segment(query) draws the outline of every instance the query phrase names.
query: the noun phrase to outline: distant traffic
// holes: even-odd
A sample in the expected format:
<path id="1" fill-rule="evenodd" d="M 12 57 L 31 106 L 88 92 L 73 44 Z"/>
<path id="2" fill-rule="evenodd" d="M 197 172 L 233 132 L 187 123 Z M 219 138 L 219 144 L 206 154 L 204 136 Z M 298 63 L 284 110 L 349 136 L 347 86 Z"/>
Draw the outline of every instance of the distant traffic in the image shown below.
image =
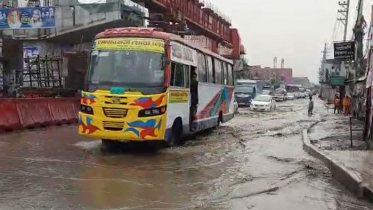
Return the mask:
<path id="1" fill-rule="evenodd" d="M 269 111 L 274 110 L 277 108 L 276 102 L 283 102 L 289 100 L 303 99 L 316 94 L 315 90 L 300 88 L 295 91 L 288 92 L 284 86 L 278 87 L 271 85 L 265 85 L 263 81 L 259 80 L 255 80 L 239 79 L 236 84 L 235 98 L 236 102 L 239 107 L 250 107 L 251 110 L 265 111 Z"/>

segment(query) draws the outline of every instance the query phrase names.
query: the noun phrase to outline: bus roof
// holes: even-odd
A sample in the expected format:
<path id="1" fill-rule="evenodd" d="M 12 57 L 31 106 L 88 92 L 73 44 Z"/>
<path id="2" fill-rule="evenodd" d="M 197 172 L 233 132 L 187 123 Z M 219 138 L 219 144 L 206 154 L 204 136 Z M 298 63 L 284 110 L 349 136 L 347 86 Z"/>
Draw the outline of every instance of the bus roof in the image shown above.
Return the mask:
<path id="1" fill-rule="evenodd" d="M 95 37 L 95 39 L 108 37 L 124 37 L 129 36 L 142 37 L 146 38 L 147 37 L 159 38 L 160 39 L 175 41 L 185 45 L 194 49 L 195 50 L 200 51 L 211 56 L 215 57 L 228 63 L 233 64 L 233 61 L 222 56 L 218 54 L 214 53 L 209 50 L 202 48 L 191 42 L 182 38 L 181 37 L 174 34 L 164 32 L 159 29 L 155 28 L 137 27 L 127 27 L 123 28 L 118 28 L 106 29 L 105 31 L 98 33 Z"/>

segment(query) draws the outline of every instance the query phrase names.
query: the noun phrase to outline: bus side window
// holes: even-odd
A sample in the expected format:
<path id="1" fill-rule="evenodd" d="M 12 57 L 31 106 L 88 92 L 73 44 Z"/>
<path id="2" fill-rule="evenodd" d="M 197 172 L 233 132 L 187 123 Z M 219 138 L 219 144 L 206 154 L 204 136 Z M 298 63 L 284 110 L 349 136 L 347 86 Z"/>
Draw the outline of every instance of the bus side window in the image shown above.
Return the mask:
<path id="1" fill-rule="evenodd" d="M 213 65 L 212 61 L 211 56 L 206 56 L 206 60 L 208 73 L 208 82 L 210 83 L 214 83 L 213 67 Z"/>
<path id="2" fill-rule="evenodd" d="M 215 69 L 215 83 L 218 84 L 222 84 L 222 76 L 221 65 L 221 61 L 217 59 L 214 59 Z"/>
<path id="3" fill-rule="evenodd" d="M 228 70 L 227 68 L 228 74 L 228 85 L 229 85 L 233 86 L 234 85 L 233 76 L 232 65 L 230 64 L 228 64 Z"/>
<path id="4" fill-rule="evenodd" d="M 179 87 L 185 87 L 186 82 L 185 79 L 185 74 L 184 65 L 182 64 L 177 63 L 173 62 L 171 66 L 171 77 L 170 86 Z"/>
<path id="5" fill-rule="evenodd" d="M 202 82 L 206 82 L 208 81 L 207 74 L 206 62 L 205 57 L 202 53 L 198 53 L 198 81 Z"/>
<path id="6" fill-rule="evenodd" d="M 223 74 L 222 72 L 223 77 L 223 79 L 222 77 L 223 83 L 221 84 L 227 85 L 228 80 L 227 75 L 227 71 L 228 71 L 227 67 L 227 63 L 223 62 L 222 63 L 222 70 Z"/>

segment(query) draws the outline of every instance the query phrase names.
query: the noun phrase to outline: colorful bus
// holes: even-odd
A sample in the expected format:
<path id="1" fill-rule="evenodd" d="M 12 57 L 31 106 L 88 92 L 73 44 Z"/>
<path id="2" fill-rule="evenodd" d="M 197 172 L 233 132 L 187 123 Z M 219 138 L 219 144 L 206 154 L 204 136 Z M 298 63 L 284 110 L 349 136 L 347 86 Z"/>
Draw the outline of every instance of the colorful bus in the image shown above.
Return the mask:
<path id="1" fill-rule="evenodd" d="M 96 35 L 91 52 L 90 63 L 86 78 L 81 100 L 81 109 L 79 113 L 79 133 L 85 137 L 101 139 L 103 143 L 109 145 L 115 142 L 130 141 L 165 142 L 171 146 L 179 144 L 183 136 L 218 126 L 221 122 L 226 122 L 234 117 L 234 92 L 233 61 L 190 43 L 176 35 L 167 33 L 151 28 L 117 28 L 115 29 L 108 29 Z M 191 94 L 190 87 L 192 74 L 197 75 L 198 85 L 198 104 L 196 114 L 191 116 Z"/>

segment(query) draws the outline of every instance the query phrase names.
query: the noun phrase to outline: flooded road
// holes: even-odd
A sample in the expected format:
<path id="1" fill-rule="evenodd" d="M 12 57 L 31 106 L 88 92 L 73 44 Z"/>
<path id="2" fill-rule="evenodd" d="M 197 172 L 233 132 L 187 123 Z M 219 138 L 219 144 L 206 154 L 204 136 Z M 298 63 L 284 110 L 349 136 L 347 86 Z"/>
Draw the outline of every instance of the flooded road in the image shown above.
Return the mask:
<path id="1" fill-rule="evenodd" d="M 105 209 L 109 210 L 120 209 L 232 209 L 236 210 L 247 209 L 269 210 L 273 209 L 332 210 L 354 210 L 373 209 L 371 205 L 354 197 L 332 178 L 329 172 L 322 163 L 306 154 L 302 149 L 301 130 L 321 120 L 326 110 L 320 102 L 315 102 L 315 116 L 307 117 L 307 99 L 301 99 L 278 104 L 278 110 L 270 113 L 255 113 L 243 108 L 235 118 L 210 134 L 204 134 L 178 148 L 163 149 L 157 152 L 130 151 L 109 154 L 100 152 L 100 142 L 84 139 L 77 134 L 77 126 L 67 126 L 0 135 L 0 209 L 72 209 Z"/>

